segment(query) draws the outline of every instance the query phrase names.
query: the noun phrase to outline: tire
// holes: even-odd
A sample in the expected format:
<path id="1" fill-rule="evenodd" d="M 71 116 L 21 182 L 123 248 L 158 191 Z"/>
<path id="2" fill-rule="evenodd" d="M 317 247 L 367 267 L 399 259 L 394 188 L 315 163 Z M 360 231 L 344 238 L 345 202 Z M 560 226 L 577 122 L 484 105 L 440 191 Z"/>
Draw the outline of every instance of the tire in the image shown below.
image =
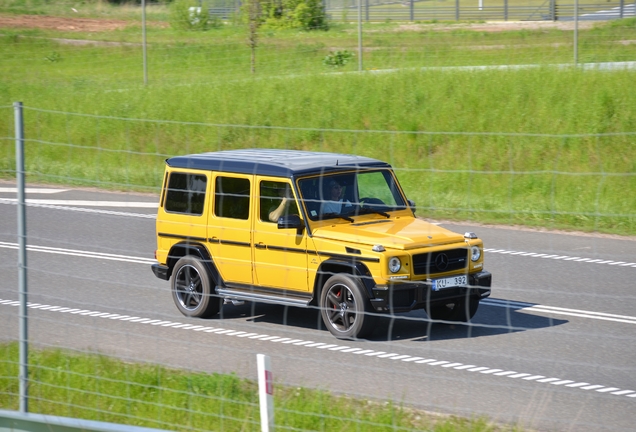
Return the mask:
<path id="1" fill-rule="evenodd" d="M 340 339 L 354 339 L 366 337 L 372 333 L 375 328 L 376 317 L 369 314 L 373 309 L 368 298 L 365 294 L 359 280 L 349 275 L 343 274 L 338 274 L 329 278 L 322 288 L 320 299 L 321 316 L 325 325 L 334 336 Z"/>
<path id="2" fill-rule="evenodd" d="M 479 299 L 471 296 L 464 297 L 466 298 L 459 299 L 454 302 L 442 305 L 432 306 L 427 308 L 427 313 L 432 320 L 437 320 L 461 322 L 468 322 L 473 318 L 477 311 L 479 304 Z"/>
<path id="3" fill-rule="evenodd" d="M 220 311 L 221 303 L 221 299 L 215 295 L 213 288 L 214 284 L 202 260 L 193 256 L 183 256 L 176 264 L 173 270 L 171 280 L 171 286 L 172 296 L 175 304 L 182 314 L 189 317 L 205 318 L 215 315 Z"/>

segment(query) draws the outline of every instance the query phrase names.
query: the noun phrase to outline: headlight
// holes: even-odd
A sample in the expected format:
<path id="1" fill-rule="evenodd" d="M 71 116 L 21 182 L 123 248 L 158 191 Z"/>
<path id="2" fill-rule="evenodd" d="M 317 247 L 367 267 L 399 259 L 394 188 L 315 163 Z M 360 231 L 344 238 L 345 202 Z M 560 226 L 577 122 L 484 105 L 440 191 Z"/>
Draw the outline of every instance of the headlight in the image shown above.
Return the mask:
<path id="1" fill-rule="evenodd" d="M 480 247 L 476 246 L 472 246 L 471 249 L 471 260 L 474 262 L 479 260 L 481 256 L 481 251 Z"/>
<path id="2" fill-rule="evenodd" d="M 396 257 L 392 257 L 389 261 L 389 268 L 390 272 L 395 273 L 397 273 L 401 268 L 401 263 L 400 259 Z"/>

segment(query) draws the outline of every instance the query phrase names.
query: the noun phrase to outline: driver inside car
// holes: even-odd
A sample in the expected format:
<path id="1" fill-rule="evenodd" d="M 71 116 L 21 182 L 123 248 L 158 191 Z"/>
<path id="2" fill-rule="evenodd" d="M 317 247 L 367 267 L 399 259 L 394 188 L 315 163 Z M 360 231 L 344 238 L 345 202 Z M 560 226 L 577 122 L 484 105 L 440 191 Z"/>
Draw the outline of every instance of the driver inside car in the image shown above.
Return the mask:
<path id="1" fill-rule="evenodd" d="M 329 180 L 327 192 L 329 199 L 321 203 L 320 214 L 340 214 L 353 209 L 353 206 L 349 200 L 343 200 L 343 194 L 344 190 L 340 184 L 335 180 Z"/>

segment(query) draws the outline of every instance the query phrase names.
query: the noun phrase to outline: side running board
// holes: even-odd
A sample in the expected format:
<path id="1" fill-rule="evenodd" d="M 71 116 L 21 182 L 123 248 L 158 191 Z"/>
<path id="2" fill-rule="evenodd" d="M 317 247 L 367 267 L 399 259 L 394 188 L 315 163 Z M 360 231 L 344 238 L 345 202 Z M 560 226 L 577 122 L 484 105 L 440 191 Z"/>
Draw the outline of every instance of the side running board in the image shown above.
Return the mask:
<path id="1" fill-rule="evenodd" d="M 311 294 L 294 293 L 286 292 L 280 295 L 268 292 L 269 293 L 240 290 L 217 286 L 216 291 L 218 295 L 224 298 L 247 301 L 260 302 L 264 303 L 284 305 L 298 307 L 308 307 L 313 298 Z"/>

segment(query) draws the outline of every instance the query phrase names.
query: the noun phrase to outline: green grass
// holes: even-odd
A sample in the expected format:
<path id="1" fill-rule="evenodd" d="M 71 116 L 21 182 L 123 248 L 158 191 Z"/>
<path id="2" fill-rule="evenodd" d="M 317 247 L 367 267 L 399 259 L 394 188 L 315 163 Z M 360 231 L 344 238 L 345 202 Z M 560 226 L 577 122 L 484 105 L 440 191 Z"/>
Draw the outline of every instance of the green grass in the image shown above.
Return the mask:
<path id="1" fill-rule="evenodd" d="M 587 71 L 551 68 L 550 64 L 572 61 L 572 32 L 559 30 L 488 32 L 472 31 L 462 24 L 440 32 L 435 25 L 409 32 L 390 24 L 364 25 L 365 69 L 395 69 L 391 72 L 356 74 L 357 59 L 337 71 L 324 66 L 322 60 L 330 51 L 344 49 L 356 52 L 357 27 L 335 23 L 329 31 L 310 32 L 262 30 L 255 74 L 251 74 L 245 27 L 231 24 L 204 32 L 187 32 L 154 25 L 148 28 L 148 86 L 143 85 L 140 24 L 133 21 L 124 30 L 91 33 L 56 30 L 5 29 L 0 37 L 0 116 L 0 134 L 10 145 L 0 146 L 0 177 L 13 177 L 13 101 L 22 101 L 26 105 L 27 170 L 31 181 L 157 192 L 165 157 L 179 154 L 244 147 L 292 148 L 357 153 L 392 162 L 410 199 L 417 201 L 420 216 L 625 234 L 636 233 L 636 200 L 625 199 L 625 190 L 636 190 L 636 100 L 627 89 L 633 88 L 633 71 Z M 580 30 L 579 59 L 599 61 L 636 60 L 632 41 L 636 39 L 636 19 L 627 19 Z M 534 69 L 473 71 L 422 69 L 431 66 L 530 64 L 541 65 Z M 53 38 L 67 38 L 125 43 L 121 45 L 73 45 Z"/>
<path id="2" fill-rule="evenodd" d="M 180 431 L 260 431 L 260 420 L 257 383 L 236 376 L 174 370 L 156 365 L 125 362 L 99 355 L 89 355 L 61 350 L 29 350 L 29 412 Z M 291 430 L 349 430 L 459 432 L 491 432 L 520 430 L 509 426 L 493 425 L 483 418 L 468 419 L 430 414 L 397 405 L 334 395 L 324 391 L 285 387 L 275 383 L 274 400 L 276 428 Z M 0 405 L 3 409 L 18 410 L 18 343 L 0 345 Z"/>

